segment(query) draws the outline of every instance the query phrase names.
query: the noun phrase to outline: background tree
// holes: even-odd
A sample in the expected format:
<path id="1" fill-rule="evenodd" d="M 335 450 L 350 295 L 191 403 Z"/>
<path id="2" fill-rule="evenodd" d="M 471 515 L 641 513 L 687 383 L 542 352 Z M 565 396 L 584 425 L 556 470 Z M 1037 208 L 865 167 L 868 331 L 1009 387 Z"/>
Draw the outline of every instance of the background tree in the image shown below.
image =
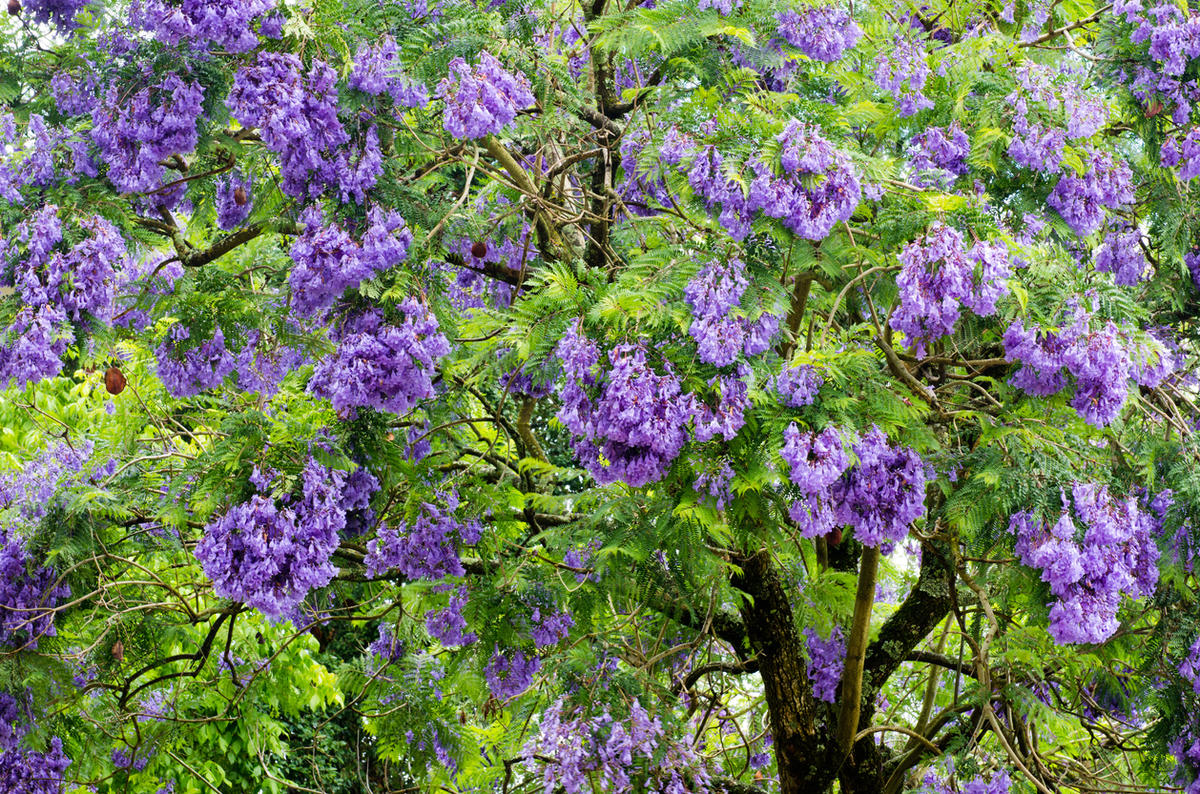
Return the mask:
<path id="1" fill-rule="evenodd" d="M 1170 4 L 1069 2 L 794 5 L 745 0 L 532 1 L 12 0 L 0 28 L 0 386 L 0 790 L 21 792 L 494 791 L 824 792 L 1200 791 L 1200 612 L 1196 607 L 1197 446 L 1196 317 L 1200 261 L 1191 191 L 1200 145 L 1192 120 L 1200 58 L 1195 10 Z"/>

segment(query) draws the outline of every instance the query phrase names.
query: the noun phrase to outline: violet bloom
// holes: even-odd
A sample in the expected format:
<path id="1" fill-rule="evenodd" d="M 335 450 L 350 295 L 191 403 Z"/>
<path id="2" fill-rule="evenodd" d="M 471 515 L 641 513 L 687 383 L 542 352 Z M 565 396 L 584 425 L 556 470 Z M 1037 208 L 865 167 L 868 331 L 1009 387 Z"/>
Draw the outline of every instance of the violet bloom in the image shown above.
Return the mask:
<path id="1" fill-rule="evenodd" d="M 1159 554 L 1155 538 L 1160 532 L 1160 522 L 1142 508 L 1135 497 L 1116 499 L 1104 485 L 1077 482 L 1072 486 L 1070 498 L 1063 494 L 1063 510 L 1052 527 L 1024 510 L 1011 516 L 1009 531 L 1016 536 L 1015 550 L 1022 563 L 1042 570 L 1042 576 L 1055 600 L 1051 605 L 1049 632 L 1057 644 L 1104 642 L 1119 626 L 1116 616 L 1123 596 L 1138 598 L 1152 595 L 1158 579 L 1157 561 Z"/>
<path id="2" fill-rule="evenodd" d="M 216 198 L 217 222 L 220 229 L 228 231 L 241 226 L 249 216 L 253 208 L 253 182 L 248 178 L 233 173 L 216 181 Z"/>
<path id="3" fill-rule="evenodd" d="M 528 81 L 523 75 L 507 72 L 495 57 L 485 51 L 480 53 L 479 64 L 473 69 L 461 58 L 455 58 L 449 65 L 449 74 L 437 87 L 437 98 L 444 100 L 443 125 L 449 135 L 462 139 L 476 139 L 492 134 L 498 134 L 514 120 L 518 111 L 536 104 Z"/>
<path id="4" fill-rule="evenodd" d="M 846 10 L 831 5 L 798 11 L 789 9 L 776 15 L 779 33 L 786 41 L 812 59 L 828 63 L 838 61 L 847 50 L 853 47 L 861 35 L 861 31 Z"/>
<path id="5" fill-rule="evenodd" d="M 831 494 L 836 522 L 853 527 L 855 539 L 867 546 L 878 546 L 903 540 L 913 522 L 925 514 L 925 487 L 931 474 L 918 454 L 911 448 L 892 446 L 878 427 L 874 427 L 853 447 L 858 462 L 833 485 Z"/>
<path id="6" fill-rule="evenodd" d="M 371 309 L 348 318 L 335 330 L 336 352 L 316 363 L 308 388 L 316 396 L 329 399 L 339 413 L 350 416 L 359 406 L 399 414 L 408 413 L 420 400 L 434 397 L 433 380 L 439 360 L 450 352 L 449 342 L 440 331 L 437 320 L 427 308 L 411 297 L 398 307 L 401 320 L 389 320 L 381 310 Z"/>
<path id="7" fill-rule="evenodd" d="M 458 497 L 452 492 L 445 496 L 445 508 L 424 502 L 421 512 L 411 524 L 403 524 L 396 528 L 380 527 L 375 538 L 368 543 L 365 561 L 368 576 L 374 578 L 394 569 L 410 579 L 439 580 L 448 576 L 463 576 L 465 571 L 458 553 L 458 543 L 470 545 L 478 541 L 482 530 L 478 520 L 459 520 L 453 515 L 458 506 Z"/>
<path id="8" fill-rule="evenodd" d="M 428 103 L 428 94 L 425 86 L 411 79 L 404 74 L 400 61 L 400 55 L 395 39 L 388 35 L 375 44 L 361 44 L 357 53 L 348 83 L 350 87 L 372 96 L 389 95 L 396 106 L 412 108 L 423 107 Z"/>
<path id="9" fill-rule="evenodd" d="M 609 368 L 601 370 L 597 346 L 581 333 L 577 322 L 561 339 L 556 351 L 567 375 L 560 391 L 562 406 L 556 416 L 573 435 L 576 455 L 600 485 L 622 481 L 636 488 L 662 478 L 687 441 L 687 427 L 695 412 L 693 400 L 682 392 L 680 381 L 669 367 L 660 375 L 648 366 L 645 348 L 628 345 L 618 346 L 609 353 Z"/>
<path id="10" fill-rule="evenodd" d="M 327 469 L 311 457 L 301 473 L 302 495 L 295 507 L 260 492 L 210 522 L 194 552 L 217 596 L 237 600 L 257 609 L 270 620 L 277 621 L 293 614 L 310 591 L 326 585 L 337 571 L 330 558 L 340 542 L 339 534 L 345 525 L 345 514 L 340 502 L 345 475 L 341 471 Z"/>
<path id="11" fill-rule="evenodd" d="M 836 702 L 836 694 L 842 674 L 846 652 L 846 643 L 840 627 L 835 626 L 827 640 L 822 640 L 816 632 L 810 628 L 804 629 L 804 635 L 807 641 L 809 660 L 807 673 L 812 683 L 813 693 L 817 699 L 830 703 Z"/>
<path id="12" fill-rule="evenodd" d="M 485 676 L 489 689 L 493 696 L 499 700 L 507 700 L 525 692 L 532 684 L 534 676 L 540 668 L 540 659 L 535 655 L 526 656 L 521 650 L 515 650 L 505 653 L 497 647 L 485 670 Z"/>
<path id="13" fill-rule="evenodd" d="M 774 383 L 776 392 L 784 405 L 794 408 L 799 408 L 813 404 L 820 388 L 824 384 L 824 379 L 818 370 L 811 365 L 803 364 L 790 367 L 786 366 L 776 379 Z"/>
<path id="14" fill-rule="evenodd" d="M 1127 227 L 1109 232 L 1105 237 L 1104 242 L 1095 255 L 1095 266 L 1097 271 L 1113 273 L 1116 285 L 1133 286 L 1141 280 L 1149 267 L 1141 245 L 1142 236 L 1137 228 Z"/>
<path id="15" fill-rule="evenodd" d="M 904 333 L 915 346 L 917 355 L 924 355 L 926 344 L 954 332 L 963 304 L 981 315 L 995 313 L 997 299 L 1008 292 L 1007 279 L 1011 272 L 1007 251 L 1002 244 L 976 243 L 969 251 L 964 250 L 962 237 L 956 230 L 936 222 L 922 240 L 909 243 L 898 256 L 904 267 L 896 281 L 899 292 L 899 303 L 891 319 L 892 327 Z"/>

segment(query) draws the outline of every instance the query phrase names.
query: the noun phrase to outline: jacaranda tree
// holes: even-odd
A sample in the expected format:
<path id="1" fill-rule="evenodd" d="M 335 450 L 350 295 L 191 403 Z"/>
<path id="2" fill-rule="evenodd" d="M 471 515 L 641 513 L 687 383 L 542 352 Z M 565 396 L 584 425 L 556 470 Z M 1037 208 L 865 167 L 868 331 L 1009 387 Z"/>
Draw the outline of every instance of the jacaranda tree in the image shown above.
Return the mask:
<path id="1" fill-rule="evenodd" d="M 1190 4 L 1144 0 L 936 0 L 815 5 L 796 0 L 14 0 L 0 14 L 0 674 L 0 792 L 75 792 L 724 792 L 731 794 L 1200 791 L 1200 533 L 1200 326 L 1200 123 L 1200 14 Z"/>

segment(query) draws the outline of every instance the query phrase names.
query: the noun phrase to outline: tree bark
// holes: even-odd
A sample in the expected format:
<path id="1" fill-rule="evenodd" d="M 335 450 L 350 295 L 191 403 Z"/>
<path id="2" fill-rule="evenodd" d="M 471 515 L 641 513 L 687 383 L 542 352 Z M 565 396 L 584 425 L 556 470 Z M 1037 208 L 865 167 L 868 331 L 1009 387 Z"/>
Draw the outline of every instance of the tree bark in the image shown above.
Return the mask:
<path id="1" fill-rule="evenodd" d="M 827 710 L 819 707 L 813 695 L 801 642 L 788 594 L 767 550 L 761 550 L 734 560 L 742 572 L 732 577 L 732 584 L 747 595 L 740 610 L 751 649 L 756 655 L 769 714 L 780 784 L 781 794 L 819 794 L 829 788 L 836 777 L 836 764 L 831 763 L 835 746 L 832 733 L 820 718 Z"/>

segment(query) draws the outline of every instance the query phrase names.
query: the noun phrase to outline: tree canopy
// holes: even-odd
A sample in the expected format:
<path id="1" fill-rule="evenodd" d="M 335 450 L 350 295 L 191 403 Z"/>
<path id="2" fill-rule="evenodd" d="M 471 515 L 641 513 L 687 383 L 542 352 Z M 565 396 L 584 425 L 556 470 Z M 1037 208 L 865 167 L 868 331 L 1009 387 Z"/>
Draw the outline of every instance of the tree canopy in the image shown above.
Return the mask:
<path id="1" fill-rule="evenodd" d="M 756 794 L 1200 792 L 1200 606 L 1198 598 L 1200 217 L 1191 191 L 1200 170 L 1200 14 L 1192 4 L 1143 0 L 942 0 L 817 4 L 787 0 L 9 0 L 0 25 L 0 791 L 24 794 L 258 792 L 631 792 Z"/>

